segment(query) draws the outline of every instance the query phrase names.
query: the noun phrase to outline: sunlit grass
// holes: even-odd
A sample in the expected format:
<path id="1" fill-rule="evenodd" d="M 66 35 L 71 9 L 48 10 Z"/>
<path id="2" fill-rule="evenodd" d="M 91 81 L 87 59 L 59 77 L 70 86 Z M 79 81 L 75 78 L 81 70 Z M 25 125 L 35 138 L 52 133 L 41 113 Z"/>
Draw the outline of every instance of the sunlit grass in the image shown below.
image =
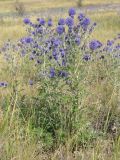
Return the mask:
<path id="1" fill-rule="evenodd" d="M 120 20 L 119 16 L 117 12 L 102 12 L 98 13 L 88 14 L 91 18 L 93 21 L 97 22 L 97 26 L 93 34 L 93 37 L 95 37 L 100 40 L 104 42 L 105 41 L 109 39 L 111 39 L 115 36 L 120 32 Z"/>
<path id="2" fill-rule="evenodd" d="M 33 11 L 41 9 L 52 8 L 57 8 L 61 7 L 59 8 L 69 7 L 73 7 L 77 6 L 77 0 L 55 0 L 57 1 L 53 0 L 22 0 L 19 2 L 23 2 L 24 5 L 26 9 L 26 11 Z M 0 3 L 0 13 L 14 12 L 15 10 L 14 6 L 15 0 L 1 0 Z M 120 1 L 118 0 L 83 0 L 83 6 L 86 5 L 94 5 L 101 4 L 120 3 Z"/>
<path id="3" fill-rule="evenodd" d="M 83 0 L 83 4 L 86 5 L 90 5 L 103 4 L 111 4 L 112 2 L 112 4 L 116 3 L 120 3 L 120 1 L 118 0 Z"/>

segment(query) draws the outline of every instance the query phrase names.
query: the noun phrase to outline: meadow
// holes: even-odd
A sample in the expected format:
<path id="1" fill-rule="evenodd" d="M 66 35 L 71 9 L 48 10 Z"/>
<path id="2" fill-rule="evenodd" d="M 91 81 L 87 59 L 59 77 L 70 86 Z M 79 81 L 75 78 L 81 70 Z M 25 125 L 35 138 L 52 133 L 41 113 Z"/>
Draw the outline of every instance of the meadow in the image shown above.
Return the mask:
<path id="1" fill-rule="evenodd" d="M 99 11 L 83 10 L 84 13 L 78 13 L 77 1 L 59 0 L 21 0 L 24 4 L 25 10 L 29 14 L 21 16 L 15 15 L 14 0 L 0 0 L 0 90 L 0 160 L 120 160 L 120 68 L 120 11 L 114 9 L 110 10 L 105 9 Z M 82 7 L 110 4 L 120 4 L 119 0 L 83 0 Z M 43 14 L 46 9 L 52 9 L 56 11 L 47 14 Z M 60 8 L 62 12 L 57 12 Z"/>

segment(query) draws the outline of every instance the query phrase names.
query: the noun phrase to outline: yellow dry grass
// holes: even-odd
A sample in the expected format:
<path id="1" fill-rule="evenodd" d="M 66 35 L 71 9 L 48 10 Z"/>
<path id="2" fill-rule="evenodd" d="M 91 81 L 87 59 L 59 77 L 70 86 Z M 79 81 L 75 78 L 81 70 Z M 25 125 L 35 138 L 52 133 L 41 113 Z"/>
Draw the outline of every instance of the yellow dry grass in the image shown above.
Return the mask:
<path id="1" fill-rule="evenodd" d="M 42 9 L 51 8 L 66 7 L 72 7 L 77 6 L 77 0 L 55 0 L 57 1 L 53 0 L 20 0 L 20 2 L 23 2 L 27 11 L 30 11 Z M 14 11 L 14 6 L 15 0 L 11 0 L 7 1 L 8 0 L 3 1 L 5 0 L 0 0 L 0 13 L 9 12 Z M 115 3 L 120 3 L 120 0 L 83 0 L 83 5 L 95 5 L 100 4 Z"/>

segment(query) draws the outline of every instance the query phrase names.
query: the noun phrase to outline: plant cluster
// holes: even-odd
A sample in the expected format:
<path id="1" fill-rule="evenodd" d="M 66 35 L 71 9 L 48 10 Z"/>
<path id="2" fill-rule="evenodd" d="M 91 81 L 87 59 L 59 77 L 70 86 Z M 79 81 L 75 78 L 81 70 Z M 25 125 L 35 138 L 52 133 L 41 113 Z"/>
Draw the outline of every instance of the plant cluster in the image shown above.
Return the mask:
<path id="1" fill-rule="evenodd" d="M 90 84 L 95 85 L 99 82 L 99 85 L 105 81 L 106 87 L 103 91 L 104 97 L 97 95 L 96 101 L 98 100 L 100 105 L 108 107 L 105 97 L 110 97 L 108 91 L 112 83 L 115 87 L 118 85 L 119 79 L 117 74 L 118 72 L 120 53 L 120 42 L 119 44 L 120 34 L 119 34 L 112 40 L 108 40 L 106 44 L 104 44 L 99 41 L 94 39 L 90 40 L 90 36 L 96 25 L 96 23 L 92 23 L 91 20 L 81 13 L 76 17 L 76 12 L 74 8 L 68 10 L 69 15 L 66 19 L 62 18 L 58 20 L 57 26 L 54 27 L 52 19 L 46 20 L 42 18 L 38 18 L 36 22 L 32 22 L 29 18 L 24 18 L 24 23 L 27 27 L 27 35 L 19 40 L 13 45 L 9 40 L 1 50 L 5 57 L 8 63 L 12 63 L 12 75 L 16 75 L 15 72 L 20 68 L 19 64 L 24 62 L 24 67 L 22 64 L 22 72 L 25 72 L 21 90 L 25 89 L 24 82 L 28 77 L 28 79 L 31 89 L 35 88 L 36 92 L 34 96 L 27 95 L 20 91 L 17 104 L 18 104 L 20 111 L 19 117 L 24 117 L 25 122 L 29 122 L 29 128 L 34 136 L 34 137 L 44 141 L 49 147 L 53 146 L 57 146 L 62 143 L 64 144 L 69 140 L 73 148 L 80 145 L 86 147 L 87 144 L 95 139 L 98 133 L 92 124 L 93 118 L 88 119 L 88 115 L 95 116 L 87 107 L 91 104 L 86 102 L 86 97 L 91 94 L 89 90 Z M 105 115 L 103 119 L 103 125 L 108 125 L 109 115 Z M 7 87 L 7 83 L 1 82 L 0 87 Z M 29 70 L 27 73 L 24 71 L 27 64 L 29 64 Z M 13 85 L 15 93 L 19 90 L 16 82 L 17 86 Z M 115 105 L 110 101 L 111 106 L 118 106 L 117 102 Z M 30 78 L 28 75 L 29 71 L 31 73 Z M 106 83 L 109 79 L 110 84 Z M 108 131 L 104 129 L 103 132 Z M 94 104 L 91 105 L 93 108 Z"/>

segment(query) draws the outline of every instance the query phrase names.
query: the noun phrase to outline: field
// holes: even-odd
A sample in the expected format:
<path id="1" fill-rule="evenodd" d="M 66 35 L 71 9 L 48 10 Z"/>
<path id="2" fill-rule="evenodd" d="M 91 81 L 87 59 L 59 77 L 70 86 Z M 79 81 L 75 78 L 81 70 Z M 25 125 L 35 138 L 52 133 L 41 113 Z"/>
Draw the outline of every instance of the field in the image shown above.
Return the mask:
<path id="1" fill-rule="evenodd" d="M 0 160 L 120 160 L 120 7 L 120 0 L 83 0 L 81 7 L 79 8 L 75 0 L 21 0 L 22 4 L 26 11 L 21 17 L 15 9 L 15 5 L 20 3 L 13 0 L 0 0 L 0 90 Z M 58 24 L 58 21 L 61 17 L 66 19 L 65 24 Z M 71 14 L 67 21 L 69 7 L 70 8 L 75 8 L 76 12 L 72 9 Z M 45 24 L 43 19 L 39 19 L 36 23 L 37 18 L 43 18 L 50 23 L 49 27 Z M 86 16 L 82 15 L 79 19 L 77 17 L 82 11 Z M 33 24 L 42 23 L 39 27 Z M 53 26 L 51 23 L 51 17 L 53 21 Z M 76 16 L 73 20 L 74 13 Z M 76 30 L 79 28 L 79 32 Z M 72 28 L 74 26 L 77 28 Z"/>

